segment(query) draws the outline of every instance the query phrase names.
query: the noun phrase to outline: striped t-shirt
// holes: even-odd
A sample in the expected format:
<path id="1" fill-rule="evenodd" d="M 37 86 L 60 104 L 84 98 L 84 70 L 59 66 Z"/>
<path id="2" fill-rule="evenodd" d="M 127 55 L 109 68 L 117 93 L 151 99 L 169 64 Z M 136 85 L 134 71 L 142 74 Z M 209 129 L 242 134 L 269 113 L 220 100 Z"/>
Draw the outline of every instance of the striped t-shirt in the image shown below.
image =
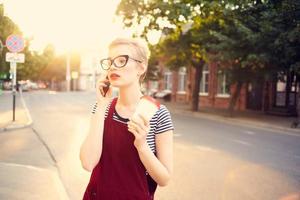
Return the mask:
<path id="1" fill-rule="evenodd" d="M 155 134 L 160 134 L 166 131 L 174 129 L 169 110 L 165 106 L 161 104 L 159 109 L 150 120 L 150 129 L 146 139 L 148 144 L 150 147 L 153 153 L 156 153 Z M 123 118 L 117 113 L 115 109 L 114 108 L 113 118 L 116 122 L 127 124 L 128 120 L 130 119 Z M 97 101 L 93 106 L 92 110 L 92 114 L 96 113 L 97 105 Z M 108 115 L 108 113 L 111 102 L 110 102 L 106 109 L 105 114 L 105 119 Z"/>

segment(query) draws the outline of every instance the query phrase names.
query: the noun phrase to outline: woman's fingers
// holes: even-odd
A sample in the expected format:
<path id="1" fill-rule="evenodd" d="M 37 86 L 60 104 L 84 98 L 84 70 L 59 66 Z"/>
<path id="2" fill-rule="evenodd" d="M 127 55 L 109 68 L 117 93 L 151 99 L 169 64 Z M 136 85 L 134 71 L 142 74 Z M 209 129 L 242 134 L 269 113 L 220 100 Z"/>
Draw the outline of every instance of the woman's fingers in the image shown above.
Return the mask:
<path id="1" fill-rule="evenodd" d="M 148 127 L 149 126 L 149 122 L 143 115 L 139 114 L 137 115 L 141 118 L 139 119 L 143 119 L 142 120 L 144 124 L 144 125 Z"/>
<path id="2" fill-rule="evenodd" d="M 135 138 L 139 137 L 139 135 L 135 129 L 133 128 L 128 127 L 128 131 L 130 131 L 135 137 Z"/>
<path id="3" fill-rule="evenodd" d="M 148 125 L 144 123 L 144 121 L 141 117 L 141 115 L 139 115 L 137 116 L 132 118 L 130 121 L 140 127 L 140 128 L 145 130 L 148 126 Z"/>
<path id="4" fill-rule="evenodd" d="M 132 120 L 128 122 L 128 127 L 131 129 L 135 130 L 138 134 L 147 135 L 149 131 L 149 127 L 148 127 L 141 123 L 139 123 L 135 121 Z"/>
<path id="5" fill-rule="evenodd" d="M 108 93 L 110 97 L 111 91 L 110 92 L 111 89 L 109 86 L 108 90 L 108 92 L 107 90 L 105 94 L 104 88 L 105 87 L 107 87 L 107 81 L 103 80 L 99 80 L 101 81 L 98 81 L 97 87 L 103 97 L 106 96 L 106 93 Z"/>

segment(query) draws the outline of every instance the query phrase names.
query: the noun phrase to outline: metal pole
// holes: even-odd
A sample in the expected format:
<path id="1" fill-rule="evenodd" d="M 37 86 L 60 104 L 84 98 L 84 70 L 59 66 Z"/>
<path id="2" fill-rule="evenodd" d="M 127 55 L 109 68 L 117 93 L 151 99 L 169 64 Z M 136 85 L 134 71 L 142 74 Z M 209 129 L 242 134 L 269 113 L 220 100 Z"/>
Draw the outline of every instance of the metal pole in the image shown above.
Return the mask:
<path id="1" fill-rule="evenodd" d="M 68 50 L 67 55 L 67 56 L 66 60 L 67 58 L 66 65 L 66 77 L 67 87 L 67 91 L 70 91 L 70 83 L 71 79 L 70 72 L 70 53 Z"/>
<path id="2" fill-rule="evenodd" d="M 17 70 L 16 66 L 16 62 L 10 62 L 10 66 L 12 70 L 13 74 L 12 72 L 12 83 L 13 99 L 13 121 L 15 121 L 15 115 L 16 99 L 16 81 L 17 83 L 16 79 L 17 81 L 16 77 L 17 73 L 16 75 Z"/>

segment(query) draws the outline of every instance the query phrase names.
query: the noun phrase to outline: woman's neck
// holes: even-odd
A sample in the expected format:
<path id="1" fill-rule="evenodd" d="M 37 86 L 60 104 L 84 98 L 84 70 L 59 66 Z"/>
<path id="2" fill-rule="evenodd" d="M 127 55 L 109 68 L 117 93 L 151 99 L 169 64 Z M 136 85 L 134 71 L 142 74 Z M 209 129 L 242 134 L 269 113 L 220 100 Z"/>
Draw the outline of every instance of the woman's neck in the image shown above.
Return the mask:
<path id="1" fill-rule="evenodd" d="M 141 93 L 139 84 L 132 84 L 126 87 L 123 87 L 119 89 L 119 95 L 118 102 L 119 106 L 131 108 L 131 107 L 135 107 L 139 101 L 141 97 L 142 95 L 143 97 L 142 91 Z"/>

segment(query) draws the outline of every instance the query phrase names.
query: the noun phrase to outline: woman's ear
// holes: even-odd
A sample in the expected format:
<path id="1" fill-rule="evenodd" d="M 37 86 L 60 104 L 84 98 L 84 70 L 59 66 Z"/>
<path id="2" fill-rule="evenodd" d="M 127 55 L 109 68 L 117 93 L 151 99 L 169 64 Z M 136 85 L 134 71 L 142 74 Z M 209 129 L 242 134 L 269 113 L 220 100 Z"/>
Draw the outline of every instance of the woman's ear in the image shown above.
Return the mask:
<path id="1" fill-rule="evenodd" d="M 144 63 L 140 63 L 138 66 L 138 74 L 141 75 L 145 73 L 147 69 L 147 67 Z"/>

